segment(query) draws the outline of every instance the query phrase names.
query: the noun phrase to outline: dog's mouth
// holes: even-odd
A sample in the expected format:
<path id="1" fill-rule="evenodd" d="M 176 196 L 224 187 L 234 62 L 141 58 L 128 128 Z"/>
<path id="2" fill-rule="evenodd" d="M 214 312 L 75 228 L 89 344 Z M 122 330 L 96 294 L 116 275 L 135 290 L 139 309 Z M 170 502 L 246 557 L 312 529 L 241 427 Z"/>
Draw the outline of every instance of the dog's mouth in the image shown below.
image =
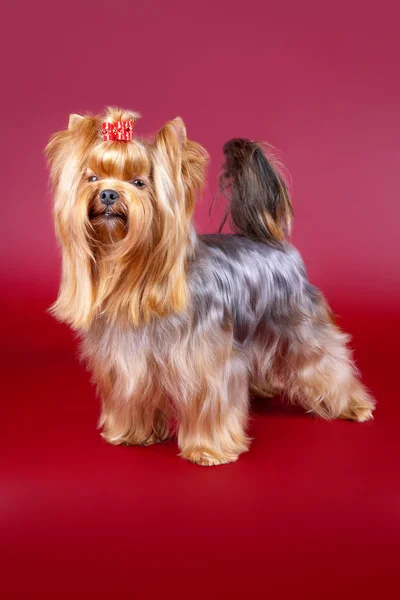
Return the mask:
<path id="1" fill-rule="evenodd" d="M 99 211 L 91 210 L 89 213 L 89 218 L 92 222 L 96 221 L 109 222 L 113 222 L 120 221 L 125 224 L 127 221 L 126 215 L 120 212 L 113 211 L 109 209 L 103 211 Z"/>

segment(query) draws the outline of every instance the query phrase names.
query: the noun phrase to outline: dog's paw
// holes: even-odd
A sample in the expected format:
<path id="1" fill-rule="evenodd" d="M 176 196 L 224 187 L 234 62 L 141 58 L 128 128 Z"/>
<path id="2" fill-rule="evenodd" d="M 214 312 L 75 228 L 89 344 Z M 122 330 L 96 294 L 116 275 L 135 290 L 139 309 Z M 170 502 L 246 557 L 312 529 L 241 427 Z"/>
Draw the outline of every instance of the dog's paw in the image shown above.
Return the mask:
<path id="1" fill-rule="evenodd" d="M 165 441 L 169 439 L 169 433 L 168 431 L 164 431 L 159 433 L 158 432 L 154 432 L 146 439 L 140 444 L 138 445 L 146 446 L 150 445 L 163 443 Z"/>
<path id="2" fill-rule="evenodd" d="M 373 419 L 373 411 L 375 410 L 375 406 L 373 402 L 368 400 L 364 402 L 350 404 L 339 416 L 339 418 L 347 420 L 351 420 L 359 423 L 367 421 Z"/>
<path id="3" fill-rule="evenodd" d="M 182 458 L 186 459 L 193 463 L 198 464 L 202 466 L 215 466 L 234 462 L 238 459 L 239 455 L 229 454 L 231 455 L 224 455 L 217 453 L 213 452 L 212 450 L 199 448 L 200 449 L 194 449 L 190 451 L 181 453 Z"/>
<path id="4" fill-rule="evenodd" d="M 148 446 L 153 444 L 157 444 L 161 443 L 165 441 L 169 438 L 169 431 L 164 431 L 159 433 L 152 432 L 147 438 L 142 435 L 132 434 L 132 433 L 123 435 L 115 436 L 109 434 L 103 431 L 101 435 L 108 443 L 114 445 L 137 446 Z"/>

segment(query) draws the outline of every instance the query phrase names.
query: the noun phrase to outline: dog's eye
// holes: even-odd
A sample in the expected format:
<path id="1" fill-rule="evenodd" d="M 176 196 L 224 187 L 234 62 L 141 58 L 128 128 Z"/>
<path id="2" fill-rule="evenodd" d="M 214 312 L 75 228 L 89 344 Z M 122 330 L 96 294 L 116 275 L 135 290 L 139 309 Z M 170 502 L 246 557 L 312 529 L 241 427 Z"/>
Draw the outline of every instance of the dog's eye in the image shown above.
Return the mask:
<path id="1" fill-rule="evenodd" d="M 146 185 L 144 181 L 140 179 L 136 179 L 131 182 L 134 186 L 135 186 L 139 188 L 144 188 Z"/>
<path id="2" fill-rule="evenodd" d="M 98 177 L 94 175 L 93 175 L 88 178 L 88 182 L 94 182 L 98 181 Z"/>

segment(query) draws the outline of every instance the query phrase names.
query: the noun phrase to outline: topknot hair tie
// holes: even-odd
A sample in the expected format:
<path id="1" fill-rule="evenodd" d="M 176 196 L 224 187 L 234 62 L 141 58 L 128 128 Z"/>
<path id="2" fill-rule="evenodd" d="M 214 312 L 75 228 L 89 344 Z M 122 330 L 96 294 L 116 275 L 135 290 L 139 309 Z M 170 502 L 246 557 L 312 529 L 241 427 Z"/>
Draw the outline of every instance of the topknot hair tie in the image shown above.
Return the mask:
<path id="1" fill-rule="evenodd" d="M 132 140 L 133 136 L 133 128 L 134 124 L 133 120 L 128 120 L 126 121 L 122 120 L 115 123 L 103 122 L 102 127 L 102 133 L 104 141 L 111 141 L 115 140 L 120 141 L 128 141 Z"/>

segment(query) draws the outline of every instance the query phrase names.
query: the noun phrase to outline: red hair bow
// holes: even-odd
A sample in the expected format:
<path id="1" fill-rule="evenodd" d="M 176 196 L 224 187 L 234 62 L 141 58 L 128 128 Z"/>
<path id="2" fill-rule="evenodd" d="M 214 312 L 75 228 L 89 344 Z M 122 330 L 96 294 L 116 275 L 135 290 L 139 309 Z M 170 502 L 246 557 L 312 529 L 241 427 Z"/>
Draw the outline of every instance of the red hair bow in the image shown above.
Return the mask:
<path id="1" fill-rule="evenodd" d="M 102 133 L 104 141 L 110 141 L 115 140 L 124 141 L 128 141 L 132 140 L 133 134 L 133 120 L 126 121 L 119 121 L 115 123 L 105 122 L 102 125 Z"/>

